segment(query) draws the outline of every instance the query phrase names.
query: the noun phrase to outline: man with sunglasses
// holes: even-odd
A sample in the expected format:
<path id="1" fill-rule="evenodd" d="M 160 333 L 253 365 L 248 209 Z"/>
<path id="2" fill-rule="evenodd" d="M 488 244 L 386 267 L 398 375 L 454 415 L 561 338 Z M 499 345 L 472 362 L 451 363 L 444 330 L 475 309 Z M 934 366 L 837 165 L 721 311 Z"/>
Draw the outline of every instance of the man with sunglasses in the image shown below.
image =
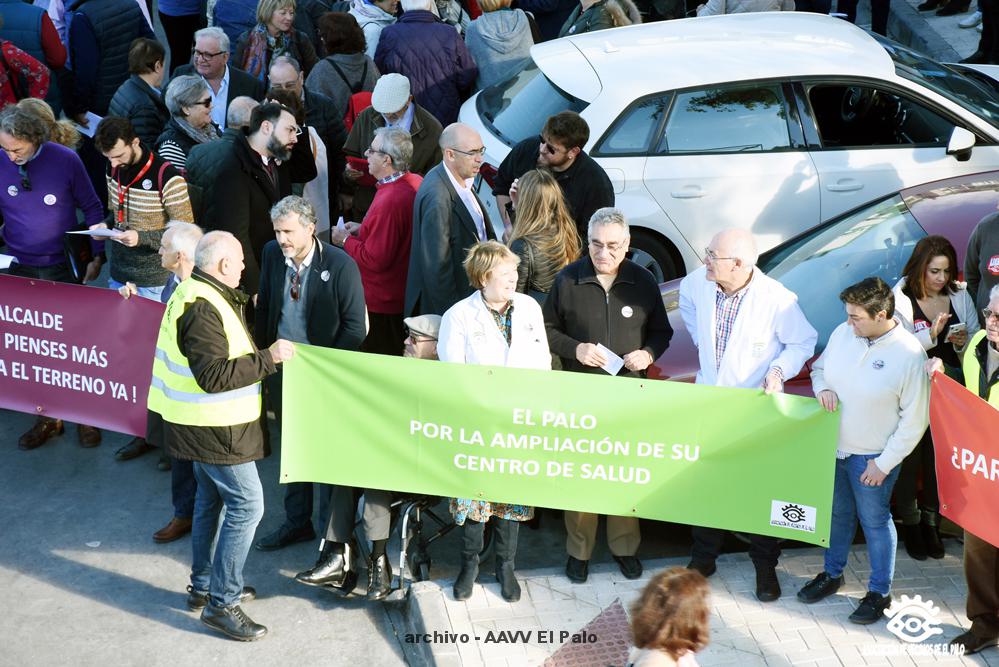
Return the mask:
<path id="1" fill-rule="evenodd" d="M 274 238 L 265 245 L 262 254 L 260 288 L 256 305 L 254 336 L 257 346 L 263 349 L 279 339 L 300 343 L 346 350 L 357 350 L 366 336 L 366 312 L 361 277 L 356 264 L 345 252 L 315 238 L 316 212 L 309 202 L 299 196 L 289 196 L 280 200 L 270 211 Z M 256 548 L 265 551 L 280 549 L 294 543 L 315 539 L 313 523 L 313 483 L 290 483 L 285 486 L 285 518 L 281 526 L 258 542 Z M 281 419 L 281 372 L 269 379 L 269 398 L 277 416 Z M 320 484 L 320 522 L 326 519 L 331 487 Z"/>
<path id="2" fill-rule="evenodd" d="M 606 173 L 583 149 L 589 138 L 589 129 L 585 120 L 575 112 L 563 111 L 548 118 L 539 136 L 526 139 L 517 144 L 501 163 L 492 190 L 503 219 L 506 237 L 510 234 L 513 226 L 512 211 L 517 181 L 523 174 L 536 168 L 549 168 L 562 189 L 581 239 L 585 241 L 588 223 L 595 210 L 604 207 L 613 207 L 615 203 L 614 189 Z"/>

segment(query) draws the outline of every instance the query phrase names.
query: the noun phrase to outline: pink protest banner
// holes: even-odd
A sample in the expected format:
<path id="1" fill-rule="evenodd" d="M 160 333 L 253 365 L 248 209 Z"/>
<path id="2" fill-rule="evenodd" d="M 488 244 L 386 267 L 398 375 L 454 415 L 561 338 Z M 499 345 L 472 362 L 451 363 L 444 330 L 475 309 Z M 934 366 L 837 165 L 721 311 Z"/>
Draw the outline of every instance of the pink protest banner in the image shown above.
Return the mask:
<path id="1" fill-rule="evenodd" d="M 147 395 L 157 334 L 164 307 L 159 303 L 135 296 L 125 301 L 115 290 L 88 287 L 0 275 L 0 407 L 58 418 L 134 435 L 145 435 Z"/>

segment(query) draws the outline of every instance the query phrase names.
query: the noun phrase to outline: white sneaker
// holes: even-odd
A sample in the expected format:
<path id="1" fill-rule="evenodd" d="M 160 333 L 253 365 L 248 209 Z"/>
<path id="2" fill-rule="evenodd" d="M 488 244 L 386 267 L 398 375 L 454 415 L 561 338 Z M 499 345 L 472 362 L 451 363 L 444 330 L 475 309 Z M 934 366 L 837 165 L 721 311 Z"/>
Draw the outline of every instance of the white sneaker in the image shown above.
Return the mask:
<path id="1" fill-rule="evenodd" d="M 980 26 L 982 19 L 982 15 L 980 11 L 976 11 L 958 23 L 960 28 L 974 28 Z"/>

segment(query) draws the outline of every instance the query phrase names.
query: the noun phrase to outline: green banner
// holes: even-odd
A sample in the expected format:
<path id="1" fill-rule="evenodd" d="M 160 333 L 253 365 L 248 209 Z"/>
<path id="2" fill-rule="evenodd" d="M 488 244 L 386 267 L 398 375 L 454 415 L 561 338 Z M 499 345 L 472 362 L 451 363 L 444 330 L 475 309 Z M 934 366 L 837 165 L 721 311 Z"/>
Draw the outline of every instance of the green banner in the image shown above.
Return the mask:
<path id="1" fill-rule="evenodd" d="M 373 355 L 296 344 L 297 354 L 284 367 L 281 482 L 308 481 L 640 517 L 789 538 L 821 545 L 828 544 L 839 414 L 823 413 L 816 400 L 783 394 L 767 396 L 760 390 L 731 389 L 652 380 L 465 365 Z"/>

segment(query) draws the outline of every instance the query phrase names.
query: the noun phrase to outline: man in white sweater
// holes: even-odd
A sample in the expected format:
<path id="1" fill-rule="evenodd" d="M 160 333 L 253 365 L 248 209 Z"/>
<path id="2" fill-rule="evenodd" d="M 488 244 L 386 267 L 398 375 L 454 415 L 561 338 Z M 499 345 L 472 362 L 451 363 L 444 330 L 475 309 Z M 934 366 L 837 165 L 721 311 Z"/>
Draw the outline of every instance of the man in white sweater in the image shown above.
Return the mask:
<path id="1" fill-rule="evenodd" d="M 696 380 L 698 384 L 756 389 L 762 388 L 768 393 L 782 392 L 784 380 L 795 377 L 813 353 L 817 335 L 798 305 L 796 295 L 755 267 L 758 253 L 752 234 L 744 229 L 727 229 L 716 235 L 706 250 L 704 266 L 686 277 L 680 285 L 680 312 L 685 325 L 698 349 L 699 369 Z M 775 570 L 780 553 L 779 540 L 773 537 L 752 535 L 749 552 L 756 571 L 756 595 L 761 602 L 778 600 L 781 591 Z M 715 562 L 722 549 L 725 531 L 707 527 L 694 527 L 692 557 L 688 567 L 709 576 L 716 571 Z"/>
<path id="2" fill-rule="evenodd" d="M 812 366 L 813 391 L 824 409 L 831 412 L 842 406 L 836 466 L 829 547 L 825 554 L 824 571 L 798 592 L 799 601 L 814 603 L 836 592 L 843 582 L 842 576 L 859 521 L 865 535 L 871 570 L 867 593 L 848 620 L 865 625 L 879 621 L 891 601 L 890 593 L 898 538 L 888 506 L 902 460 L 912 451 L 928 425 L 929 381 L 923 368 L 927 357 L 919 341 L 894 318 L 894 298 L 890 287 L 880 278 L 870 277 L 841 292 L 848 319 L 834 331 L 824 352 Z"/>

